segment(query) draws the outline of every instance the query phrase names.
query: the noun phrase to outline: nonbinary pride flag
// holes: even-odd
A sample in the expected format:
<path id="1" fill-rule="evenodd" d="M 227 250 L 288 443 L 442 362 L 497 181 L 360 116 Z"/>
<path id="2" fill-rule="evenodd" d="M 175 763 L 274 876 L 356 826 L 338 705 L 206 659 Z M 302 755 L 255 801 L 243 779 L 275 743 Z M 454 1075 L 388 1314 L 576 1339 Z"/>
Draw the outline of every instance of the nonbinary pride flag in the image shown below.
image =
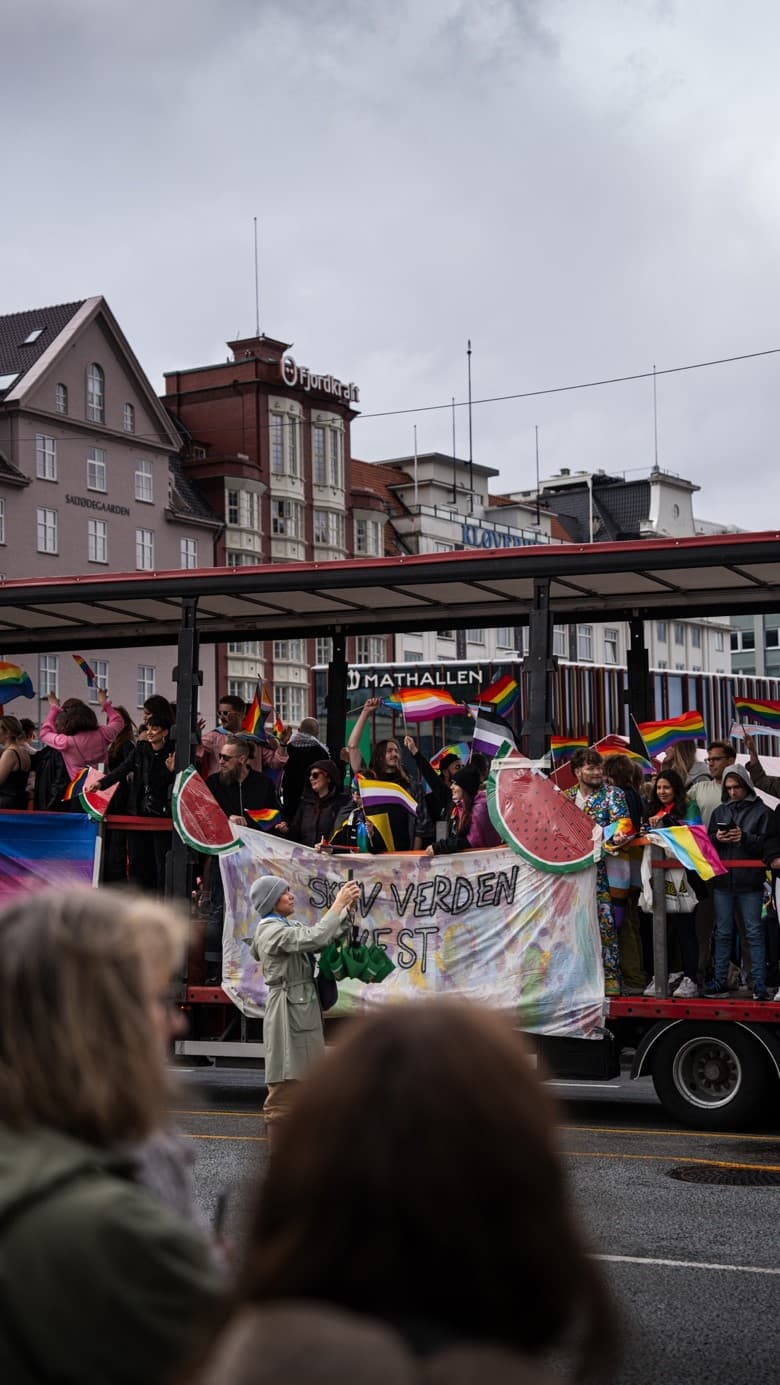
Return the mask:
<path id="1" fill-rule="evenodd" d="M 369 778 L 359 773 L 356 778 L 363 808 L 367 815 L 378 809 L 390 807 L 401 807 L 411 815 L 417 815 L 417 803 L 413 795 L 398 783 Z"/>

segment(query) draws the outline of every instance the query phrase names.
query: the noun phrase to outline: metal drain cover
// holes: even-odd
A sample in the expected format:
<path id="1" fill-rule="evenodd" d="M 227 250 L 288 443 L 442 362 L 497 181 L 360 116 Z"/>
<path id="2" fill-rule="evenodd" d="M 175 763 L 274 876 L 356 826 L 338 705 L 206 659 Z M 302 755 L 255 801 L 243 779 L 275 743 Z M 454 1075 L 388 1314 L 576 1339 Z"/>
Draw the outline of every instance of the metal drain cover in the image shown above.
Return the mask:
<path id="1" fill-rule="evenodd" d="M 671 1178 L 688 1183 L 762 1187 L 780 1186 L 780 1169 L 740 1166 L 732 1167 L 715 1164 L 678 1165 L 667 1172 Z"/>

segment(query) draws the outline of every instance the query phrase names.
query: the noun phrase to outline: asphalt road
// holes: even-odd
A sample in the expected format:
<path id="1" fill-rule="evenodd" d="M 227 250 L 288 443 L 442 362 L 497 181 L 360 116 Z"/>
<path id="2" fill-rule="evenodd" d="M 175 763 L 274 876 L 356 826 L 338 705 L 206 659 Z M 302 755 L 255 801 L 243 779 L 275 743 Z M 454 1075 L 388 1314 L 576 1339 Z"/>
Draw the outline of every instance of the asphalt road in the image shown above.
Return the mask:
<path id="1" fill-rule="evenodd" d="M 669 1121 L 655 1100 L 650 1082 L 631 1083 L 624 1077 L 610 1084 L 553 1083 L 561 1105 L 560 1140 L 579 1214 L 614 1291 L 624 1325 L 625 1350 L 616 1385 L 658 1385 L 658 1381 L 715 1385 L 747 1385 L 774 1377 L 778 1350 L 777 1307 L 780 1296 L 780 1262 L 777 1229 L 780 1218 L 780 1186 L 730 1186 L 682 1181 L 670 1171 L 701 1178 L 713 1164 L 725 1177 L 780 1176 L 780 1127 L 755 1133 L 711 1134 L 688 1130 Z M 193 1144 L 198 1192 L 204 1208 L 212 1210 L 220 1189 L 229 1190 L 229 1230 L 240 1239 L 251 1189 L 261 1176 L 269 1153 L 261 1113 L 262 1086 L 252 1070 L 182 1070 L 181 1099 L 176 1110 L 179 1128 Z"/>

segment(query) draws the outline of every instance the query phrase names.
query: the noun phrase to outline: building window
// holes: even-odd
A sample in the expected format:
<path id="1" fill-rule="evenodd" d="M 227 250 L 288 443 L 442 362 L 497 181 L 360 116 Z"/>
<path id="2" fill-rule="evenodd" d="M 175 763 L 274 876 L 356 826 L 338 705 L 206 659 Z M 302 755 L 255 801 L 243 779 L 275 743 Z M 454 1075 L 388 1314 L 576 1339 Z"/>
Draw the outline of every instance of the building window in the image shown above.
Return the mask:
<path id="1" fill-rule="evenodd" d="M 685 645 L 685 628 L 683 624 L 679 622 L 674 622 L 673 629 L 674 642 L 676 645 L 683 646 Z"/>
<path id="2" fill-rule="evenodd" d="M 239 550 L 228 550 L 226 554 L 226 566 L 234 568 L 244 566 L 248 566 L 256 564 L 257 558 L 255 554 Z"/>
<path id="3" fill-rule="evenodd" d="M 300 471 L 299 458 L 299 441 L 298 437 L 299 423 L 297 418 L 272 412 L 270 426 L 271 475 L 282 475 L 286 473 L 297 477 Z"/>
<path id="4" fill-rule="evenodd" d="M 273 641 L 273 657 L 275 661 L 297 662 L 302 663 L 304 660 L 304 640 L 296 639 L 284 641 Z"/>
<path id="5" fill-rule="evenodd" d="M 343 475 L 343 439 L 340 429 L 330 428 L 328 442 L 330 482 L 333 487 L 343 490 L 344 486 Z"/>
<path id="6" fill-rule="evenodd" d="M 258 658 L 259 653 L 259 645 L 257 641 L 234 641 L 228 643 L 228 654 L 236 656 L 246 656 Z"/>
<path id="7" fill-rule="evenodd" d="M 692 626 L 690 629 L 690 640 L 692 648 L 701 648 L 702 642 L 702 636 L 701 627 L 697 626 Z"/>
<path id="8" fill-rule="evenodd" d="M 675 671 L 681 672 L 685 670 L 685 664 L 682 662 L 675 662 L 674 667 Z"/>
<path id="9" fill-rule="evenodd" d="M 56 554 L 58 550 L 57 541 L 57 512 L 51 509 L 37 508 L 37 552 Z"/>
<path id="10" fill-rule="evenodd" d="M 132 403 L 126 402 L 123 408 L 123 430 L 128 433 L 135 434 L 135 408 Z"/>
<path id="11" fill-rule="evenodd" d="M 569 653 L 568 627 L 559 625 L 554 625 L 553 630 L 553 653 L 555 656 L 567 658 Z"/>
<path id="12" fill-rule="evenodd" d="M 593 657 L 593 627 L 589 625 L 577 626 L 577 649 L 578 659 L 584 661 L 592 661 Z"/>
<path id="13" fill-rule="evenodd" d="M 182 538 L 180 542 L 180 567 L 184 569 L 195 569 L 198 565 L 198 541 L 193 538 Z"/>
<path id="14" fill-rule="evenodd" d="M 57 413 L 67 415 L 68 411 L 68 393 L 67 386 L 62 383 L 58 383 L 55 388 L 55 408 Z"/>
<path id="15" fill-rule="evenodd" d="M 431 552 L 446 552 L 453 551 L 453 546 L 450 542 L 434 540 Z"/>
<path id="16" fill-rule="evenodd" d="M 510 627 L 500 627 L 495 630 L 495 637 L 496 645 L 502 648 L 514 649 L 515 643 L 514 630 Z"/>
<path id="17" fill-rule="evenodd" d="M 56 440 L 52 437 L 41 434 L 36 434 L 36 478 L 54 482 L 57 478 L 56 449 Z"/>
<path id="18" fill-rule="evenodd" d="M 108 526 L 107 521 L 89 519 L 88 524 L 88 561 L 98 563 L 108 563 L 107 545 L 108 537 Z"/>
<path id="19" fill-rule="evenodd" d="M 239 492 L 236 490 L 227 490 L 226 495 L 226 509 L 227 523 L 233 525 L 238 525 L 239 521 Z"/>
<path id="20" fill-rule="evenodd" d="M 466 641 L 469 642 L 484 645 L 485 641 L 485 636 L 484 629 L 467 629 L 465 633 Z"/>
<path id="21" fill-rule="evenodd" d="M 38 693 L 39 699 L 45 698 L 51 692 L 58 696 L 58 655 L 40 655 L 38 661 Z"/>
<path id="22" fill-rule="evenodd" d="M 312 432 L 312 458 L 313 484 L 320 486 L 325 486 L 327 480 L 326 461 L 326 443 L 325 428 L 314 425 Z"/>
<path id="23" fill-rule="evenodd" d="M 257 685 L 256 680 L 251 681 L 236 679 L 228 679 L 228 691 L 231 696 L 239 697 L 248 705 L 252 701 Z"/>
<path id="24" fill-rule="evenodd" d="M 136 704 L 138 708 L 142 708 L 147 699 L 155 694 L 156 688 L 156 670 L 154 666 L 141 665 L 137 667 L 137 689 Z"/>
<path id="25" fill-rule="evenodd" d="M 139 528 L 136 532 L 136 570 L 154 570 L 154 534 L 151 530 Z"/>
<path id="26" fill-rule="evenodd" d="M 382 525 L 376 521 L 357 519 L 354 527 L 355 553 L 361 555 L 382 556 Z"/>
<path id="27" fill-rule="evenodd" d="M 230 492 L 236 499 L 236 506 L 234 511 L 237 515 L 237 519 L 233 521 L 245 529 L 258 533 L 260 529 L 260 498 L 257 493 L 248 491 Z"/>
<path id="28" fill-rule="evenodd" d="M 313 514 L 313 540 L 316 545 L 326 545 L 332 547 L 344 547 L 344 518 L 343 513 L 335 511 L 314 509 Z"/>
<path id="29" fill-rule="evenodd" d="M 618 629 L 610 628 L 605 628 L 604 635 L 604 642 L 605 664 L 617 664 L 619 653 L 619 633 Z"/>
<path id="30" fill-rule="evenodd" d="M 152 462 L 140 459 L 136 464 L 135 475 L 135 500 L 145 503 L 153 503 L 153 481 Z"/>
<path id="31" fill-rule="evenodd" d="M 91 363 L 87 370 L 87 417 L 89 421 L 104 423 L 105 419 L 105 379 L 103 369 L 96 363 Z"/>
<path id="32" fill-rule="evenodd" d="M 356 664 L 375 664 L 384 662 L 385 656 L 385 642 L 383 637 L 360 636 L 356 637 Z M 422 657 L 420 653 L 411 653 L 405 649 L 404 655 L 405 661 L 418 661 Z"/>
<path id="33" fill-rule="evenodd" d="M 668 667 L 668 660 L 658 660 L 657 665 L 658 670 L 666 670 Z"/>
<path id="34" fill-rule="evenodd" d="M 0 498 L 0 545 L 6 545 L 6 503 L 5 498 Z"/>
<path id="35" fill-rule="evenodd" d="M 333 647 L 331 638 L 327 637 L 318 637 L 316 640 L 316 646 L 315 661 L 317 665 L 326 665 L 331 663 Z"/>
<path id="36" fill-rule="evenodd" d="M 723 652 L 725 649 L 725 638 L 723 630 L 715 630 L 715 648 L 716 652 Z"/>
<path id="37" fill-rule="evenodd" d="M 667 643 L 668 633 L 667 622 L 661 621 L 656 623 L 656 637 L 659 643 Z"/>
<path id="38" fill-rule="evenodd" d="M 106 476 L 105 453 L 104 449 L 96 447 L 89 447 L 87 455 L 87 489 L 102 492 L 106 492 Z"/>
<path id="39" fill-rule="evenodd" d="M 775 649 L 780 647 L 780 630 L 777 628 L 770 628 L 765 631 L 765 645 L 767 649 L 771 648 Z M 4 520 L 3 522 L 3 535 L 4 533 Z M 5 542 L 4 538 L 0 541 Z M 722 637 L 722 632 L 720 632 Z"/>
<path id="40" fill-rule="evenodd" d="M 291 538 L 298 538 L 302 536 L 303 518 L 303 508 L 300 503 L 288 500 L 271 499 L 271 512 L 272 534 L 276 536 Z"/>
<path id="41" fill-rule="evenodd" d="M 97 704 L 98 700 L 98 689 L 107 689 L 109 681 L 109 661 L 101 659 L 93 660 L 89 661 L 95 676 L 95 681 L 93 686 L 88 688 L 88 701 L 92 704 Z"/>
<path id="42" fill-rule="evenodd" d="M 274 691 L 277 714 L 285 724 L 297 724 L 306 716 L 305 688 L 296 686 L 274 684 Z"/>
<path id="43" fill-rule="evenodd" d="M 278 414 L 271 414 L 270 425 L 270 469 L 272 475 L 279 475 L 283 474 L 284 460 L 283 431 L 283 417 Z"/>

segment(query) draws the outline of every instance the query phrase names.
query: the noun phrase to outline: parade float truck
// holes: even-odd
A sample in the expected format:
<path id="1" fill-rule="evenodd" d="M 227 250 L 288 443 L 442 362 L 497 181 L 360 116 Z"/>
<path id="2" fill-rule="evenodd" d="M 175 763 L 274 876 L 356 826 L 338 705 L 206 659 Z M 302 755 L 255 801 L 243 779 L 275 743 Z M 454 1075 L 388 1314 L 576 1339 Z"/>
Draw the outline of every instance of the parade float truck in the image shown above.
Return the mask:
<path id="1" fill-rule="evenodd" d="M 237 829 L 224 818 L 199 776 L 190 770 L 178 777 L 174 811 L 175 827 L 194 850 L 212 855 L 212 868 L 221 870 L 225 899 L 222 985 L 195 985 L 198 947 L 181 997 L 190 1017 L 190 1035 L 176 1044 L 179 1054 L 227 1060 L 262 1058 L 262 1021 L 266 993 L 262 972 L 248 950 L 256 924 L 249 898 L 250 883 L 260 874 L 277 874 L 291 884 L 300 921 L 313 921 L 327 907 L 350 870 L 361 887 L 355 921 L 361 942 L 382 946 L 396 966 L 380 986 L 344 979 L 328 1022 L 342 1020 L 384 1004 L 444 995 L 483 1004 L 506 1013 L 532 1044 L 548 1077 L 606 1082 L 628 1069 L 632 1078 L 651 1076 L 659 1101 L 672 1118 L 708 1131 L 736 1128 L 774 1117 L 780 1092 L 780 1004 L 742 1000 L 676 999 L 668 994 L 666 875 L 671 863 L 657 847 L 648 846 L 648 883 L 653 905 L 656 995 L 606 997 L 596 910 L 596 871 L 602 845 L 598 828 L 546 778 L 514 755 L 495 761 L 488 786 L 491 815 L 506 845 L 439 856 L 411 853 L 378 855 L 321 853 L 260 830 Z"/>

